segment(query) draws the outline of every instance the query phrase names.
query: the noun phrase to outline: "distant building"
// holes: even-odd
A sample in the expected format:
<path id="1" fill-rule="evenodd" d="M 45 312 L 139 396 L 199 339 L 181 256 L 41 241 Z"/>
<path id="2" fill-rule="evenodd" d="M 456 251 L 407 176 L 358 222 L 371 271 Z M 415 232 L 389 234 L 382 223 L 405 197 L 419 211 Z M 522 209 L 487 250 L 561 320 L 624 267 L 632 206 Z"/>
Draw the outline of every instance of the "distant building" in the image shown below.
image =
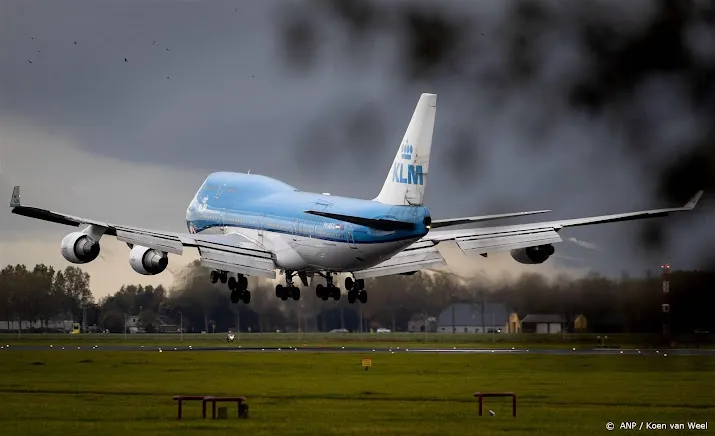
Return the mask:
<path id="1" fill-rule="evenodd" d="M 521 333 L 521 322 L 517 313 L 513 312 L 509 316 L 507 325 L 505 331 L 507 333 L 513 334 L 514 333 Z"/>
<path id="2" fill-rule="evenodd" d="M 448 307 L 442 311 L 438 318 L 438 332 L 443 333 L 488 333 L 495 332 L 500 333 L 509 330 L 510 311 L 506 305 L 499 303 L 485 303 L 483 310 L 480 303 L 473 304 L 469 303 L 457 303 Z"/>
<path id="3" fill-rule="evenodd" d="M 130 334 L 142 333 L 146 332 L 142 326 L 142 323 L 140 318 L 137 314 L 137 316 L 126 316 L 125 328 Z"/>
<path id="4" fill-rule="evenodd" d="M 437 332 L 437 317 L 426 317 L 423 315 L 419 314 L 412 317 L 412 318 L 408 323 L 408 332 Z"/>
<path id="5" fill-rule="evenodd" d="M 586 318 L 583 314 L 579 314 L 574 320 L 574 331 L 580 332 L 584 332 L 587 331 L 588 327 L 588 323 Z"/>
<path id="6" fill-rule="evenodd" d="M 527 333 L 551 334 L 563 332 L 564 320 L 562 316 L 557 314 L 529 314 L 521 320 L 522 332 Z"/>
<path id="7" fill-rule="evenodd" d="M 138 328 L 141 324 L 139 316 L 129 316 L 125 318 L 126 320 L 125 327 L 128 328 Z"/>
<path id="8" fill-rule="evenodd" d="M 160 333 L 176 333 L 180 331 L 181 327 L 177 324 L 175 324 L 172 320 L 167 317 L 162 315 L 155 316 L 156 325 L 155 326 L 156 331 Z"/>
<path id="9" fill-rule="evenodd" d="M 71 317 L 64 314 L 59 314 L 43 321 L 38 320 L 32 321 L 25 320 L 21 321 L 0 321 L 0 331 L 12 331 L 14 332 L 20 330 L 39 330 L 59 332 L 67 332 L 71 331 L 74 322 Z"/>

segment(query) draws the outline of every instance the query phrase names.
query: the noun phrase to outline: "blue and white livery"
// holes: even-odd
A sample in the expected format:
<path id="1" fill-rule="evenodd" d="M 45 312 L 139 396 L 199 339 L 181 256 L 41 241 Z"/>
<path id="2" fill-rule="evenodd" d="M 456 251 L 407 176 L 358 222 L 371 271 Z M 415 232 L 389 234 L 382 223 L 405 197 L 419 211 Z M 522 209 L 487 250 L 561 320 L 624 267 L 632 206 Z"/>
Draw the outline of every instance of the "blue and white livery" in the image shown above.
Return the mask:
<path id="1" fill-rule="evenodd" d="M 478 254 L 486 257 L 489 252 L 510 251 L 513 258 L 520 263 L 537 264 L 545 262 L 554 252 L 553 244 L 563 241 L 558 233 L 564 227 L 665 216 L 673 212 L 692 210 L 703 193 L 699 192 L 684 207 L 643 211 L 586 218 L 507 226 L 451 230 L 434 230 L 443 227 L 549 212 L 545 210 L 494 215 L 433 220 L 424 202 L 436 109 L 436 94 L 422 94 L 378 196 L 369 200 L 306 192 L 278 180 L 260 175 L 218 171 L 208 176 L 188 206 L 186 220 L 189 233 L 176 233 L 135 228 L 77 217 L 21 204 L 19 187 L 14 188 L 10 205 L 15 214 L 77 227 L 84 226 L 83 230 L 68 234 L 61 243 L 61 254 L 70 262 L 80 264 L 92 261 L 99 255 L 101 236 L 110 235 L 128 244 L 130 265 L 139 274 L 156 275 L 167 269 L 169 253 L 182 255 L 184 247 L 195 247 L 199 250 L 201 264 L 212 269 L 211 280 L 229 284 L 232 302 L 250 302 L 247 275 L 276 279 L 276 269 L 285 275 L 285 284 L 276 285 L 276 297 L 284 299 L 300 300 L 300 290 L 293 282 L 296 275 L 306 287 L 316 274 L 326 279 L 326 285 L 316 285 L 317 298 L 338 300 L 342 294 L 332 279 L 335 273 L 346 273 L 345 285 L 349 302 L 367 302 L 364 278 L 398 274 L 411 274 L 419 270 L 445 266 L 446 262 L 435 246 L 440 242 L 452 239 L 466 255 Z"/>

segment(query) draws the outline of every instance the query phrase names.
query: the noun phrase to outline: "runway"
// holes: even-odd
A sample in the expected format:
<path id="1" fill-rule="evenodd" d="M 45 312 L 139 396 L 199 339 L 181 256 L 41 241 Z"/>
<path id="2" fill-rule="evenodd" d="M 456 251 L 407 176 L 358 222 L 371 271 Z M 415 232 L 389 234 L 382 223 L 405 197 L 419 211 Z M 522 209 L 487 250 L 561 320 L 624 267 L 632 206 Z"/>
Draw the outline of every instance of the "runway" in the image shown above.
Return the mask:
<path id="1" fill-rule="evenodd" d="M 510 349 L 486 348 L 426 348 L 422 347 L 408 348 L 397 347 L 393 348 L 333 347 L 288 347 L 284 348 L 270 347 L 244 347 L 239 345 L 215 346 L 196 346 L 188 345 L 184 346 L 136 345 L 62 345 L 0 345 L 0 351 L 10 351 L 14 350 L 23 351 L 76 351 L 80 350 L 111 351 L 130 351 L 137 352 L 141 351 L 164 352 L 231 352 L 236 353 L 269 352 L 273 353 L 280 352 L 341 353 L 387 353 L 391 354 L 400 353 L 455 354 L 459 353 L 484 354 L 561 355 L 634 355 L 715 356 L 715 349 L 609 349 L 587 348 L 514 348 Z"/>

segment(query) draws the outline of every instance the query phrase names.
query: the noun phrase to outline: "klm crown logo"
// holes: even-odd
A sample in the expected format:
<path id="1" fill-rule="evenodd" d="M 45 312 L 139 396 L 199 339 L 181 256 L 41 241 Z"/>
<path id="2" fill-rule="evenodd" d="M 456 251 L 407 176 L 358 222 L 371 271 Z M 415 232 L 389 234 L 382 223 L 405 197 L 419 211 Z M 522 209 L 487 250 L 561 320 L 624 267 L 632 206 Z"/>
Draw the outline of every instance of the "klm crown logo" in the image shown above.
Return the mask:
<path id="1" fill-rule="evenodd" d="M 405 164 L 402 162 L 395 161 L 393 165 L 393 174 L 392 181 L 396 183 L 405 184 L 424 185 L 423 169 L 422 165 Z M 410 144 L 406 138 L 400 148 L 400 153 L 403 160 L 411 161 L 413 153 L 413 145 Z M 406 169 L 407 176 L 406 178 L 404 173 Z"/>
<path id="2" fill-rule="evenodd" d="M 413 145 L 409 144 L 406 139 L 405 142 L 402 144 L 401 149 L 402 159 L 407 160 L 411 160 L 412 158 L 413 149 Z"/>

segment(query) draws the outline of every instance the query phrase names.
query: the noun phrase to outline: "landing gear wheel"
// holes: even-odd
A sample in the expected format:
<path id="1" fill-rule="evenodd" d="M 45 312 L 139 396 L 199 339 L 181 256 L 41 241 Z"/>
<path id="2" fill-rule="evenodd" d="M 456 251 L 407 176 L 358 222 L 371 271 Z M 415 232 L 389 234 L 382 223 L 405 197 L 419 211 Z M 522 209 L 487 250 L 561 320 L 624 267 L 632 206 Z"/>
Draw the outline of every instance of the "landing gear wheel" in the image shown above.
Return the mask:
<path id="1" fill-rule="evenodd" d="M 219 279 L 219 274 L 216 270 L 212 271 L 211 270 L 210 277 L 211 282 L 215 284 Z"/>
<path id="2" fill-rule="evenodd" d="M 235 277 L 232 277 L 228 278 L 228 288 L 233 291 L 238 289 L 237 286 L 237 281 Z"/>
<path id="3" fill-rule="evenodd" d="M 324 285 L 320 284 L 319 283 L 316 287 L 316 297 L 321 299 L 325 300 L 328 298 L 323 298 L 326 294 L 326 289 Z"/>
<path id="4" fill-rule="evenodd" d="M 224 272 L 223 271 L 220 275 L 220 280 L 222 284 L 226 284 L 226 283 L 228 279 L 227 274 Z"/>
<path id="5" fill-rule="evenodd" d="M 345 289 L 349 291 L 353 289 L 353 287 L 355 284 L 354 280 L 350 277 L 346 277 L 345 280 Z"/>
<path id="6" fill-rule="evenodd" d="M 357 298 L 357 292 L 350 290 L 347 295 L 349 304 L 354 304 Z"/>
<path id="7" fill-rule="evenodd" d="M 241 296 L 241 298 L 244 304 L 249 304 L 251 299 L 251 295 L 250 291 L 246 290 L 244 290 Z"/>
<path id="8" fill-rule="evenodd" d="M 364 279 L 358 279 L 357 281 L 356 279 L 354 290 L 356 291 L 360 291 L 364 289 Z"/>
<path id="9" fill-rule="evenodd" d="M 242 275 L 238 278 L 238 285 L 237 289 L 244 290 L 246 290 L 248 286 L 248 282 L 247 277 L 246 277 Z"/>
<path id="10" fill-rule="evenodd" d="M 291 297 L 296 301 L 300 300 L 300 289 L 297 287 L 293 287 L 291 290 Z"/>
<path id="11" fill-rule="evenodd" d="M 334 301 L 339 301 L 341 297 L 341 295 L 340 288 L 336 287 L 332 287 L 331 291 L 331 295 Z"/>
<path id="12" fill-rule="evenodd" d="M 237 304 L 239 301 L 242 295 L 241 291 L 237 290 L 232 290 L 230 297 L 231 301 L 233 304 Z M 245 291 L 243 292 L 247 292 L 249 291 Z"/>
<path id="13" fill-rule="evenodd" d="M 283 285 L 279 284 L 275 286 L 275 296 L 280 299 L 284 292 L 284 288 Z"/>
<path id="14" fill-rule="evenodd" d="M 363 304 L 365 304 L 367 301 L 367 294 L 365 290 L 361 290 L 357 296 L 358 300 Z"/>

